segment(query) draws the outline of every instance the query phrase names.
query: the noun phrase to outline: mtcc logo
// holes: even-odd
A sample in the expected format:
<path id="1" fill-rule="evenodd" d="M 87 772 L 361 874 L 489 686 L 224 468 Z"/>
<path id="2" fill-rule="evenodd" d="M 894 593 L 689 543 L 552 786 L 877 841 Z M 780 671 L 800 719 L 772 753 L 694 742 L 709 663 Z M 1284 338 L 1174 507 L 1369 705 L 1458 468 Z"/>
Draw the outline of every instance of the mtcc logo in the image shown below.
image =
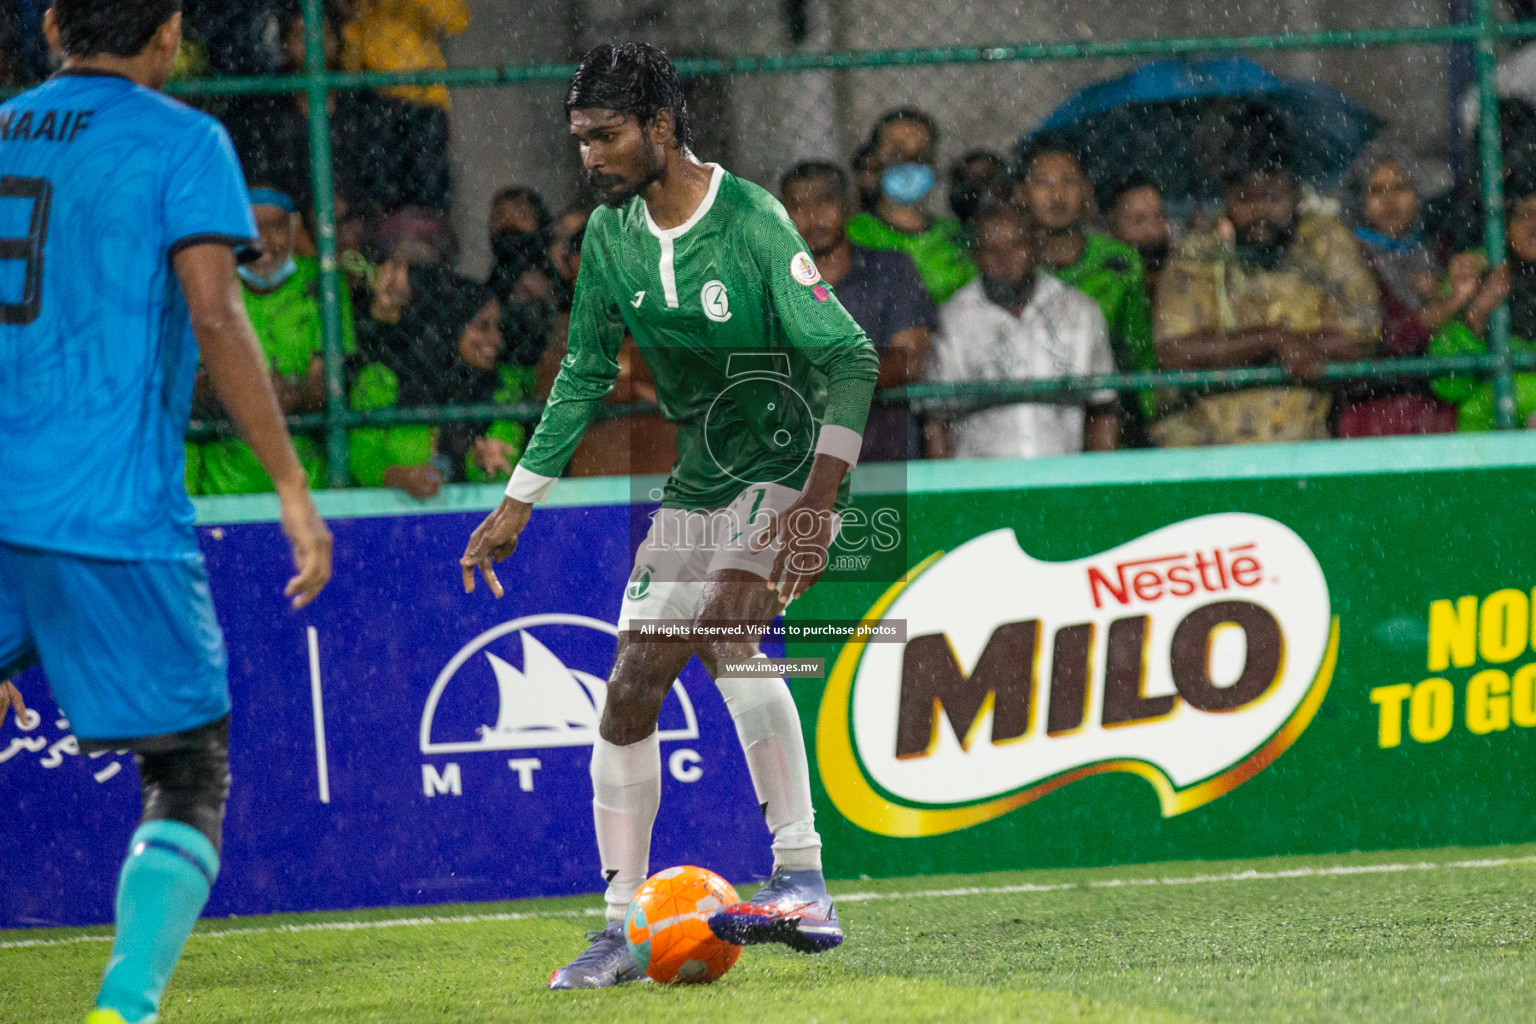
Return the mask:
<path id="1" fill-rule="evenodd" d="M 420 724 L 420 752 L 425 755 L 531 752 L 592 745 L 597 738 L 606 696 L 606 676 L 612 662 L 618 627 L 610 623 L 581 615 L 546 613 L 514 619 L 480 634 L 459 650 L 438 675 L 426 701 Z M 694 706 L 682 682 L 675 680 L 660 715 L 658 737 L 662 742 L 695 740 L 700 736 Z M 422 764 L 424 795 L 463 795 L 463 781 L 459 763 L 453 760 L 443 765 Z M 667 760 L 672 776 L 680 782 L 696 782 L 702 775 L 699 753 L 686 747 L 673 750 Z M 544 767 L 539 757 L 519 756 L 507 761 L 523 792 L 534 792 L 534 773 Z M 630 591 L 649 587 L 650 571 L 630 583 Z"/>

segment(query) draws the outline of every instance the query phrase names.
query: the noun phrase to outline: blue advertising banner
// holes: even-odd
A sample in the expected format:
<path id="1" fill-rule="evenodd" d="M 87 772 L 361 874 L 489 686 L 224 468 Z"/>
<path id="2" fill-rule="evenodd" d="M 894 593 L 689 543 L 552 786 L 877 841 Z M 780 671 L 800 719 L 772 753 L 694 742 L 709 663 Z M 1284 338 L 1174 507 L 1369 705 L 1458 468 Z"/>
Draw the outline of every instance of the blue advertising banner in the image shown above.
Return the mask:
<path id="1" fill-rule="evenodd" d="M 233 789 L 226 822 L 223 870 L 207 910 L 211 916 L 550 896 L 599 891 L 602 885 L 591 824 L 589 759 L 615 649 L 615 623 L 643 508 L 604 506 L 540 509 L 502 575 L 508 595 L 496 602 L 484 586 L 464 596 L 456 559 L 483 512 L 334 520 L 337 572 L 314 607 L 294 614 L 280 594 L 290 568 L 286 542 L 275 522 L 204 527 L 199 531 L 231 657 Z M 0 928 L 110 922 L 116 874 L 140 809 L 137 776 L 129 754 L 81 755 L 38 670 L 17 680 L 34 713 L 21 726 L 11 717 L 0 730 L 0 860 Z M 664 799 L 652 849 L 653 867 L 694 862 L 741 881 L 771 870 L 769 843 L 733 725 L 711 680 L 696 664 L 683 672 L 660 718 Z"/>

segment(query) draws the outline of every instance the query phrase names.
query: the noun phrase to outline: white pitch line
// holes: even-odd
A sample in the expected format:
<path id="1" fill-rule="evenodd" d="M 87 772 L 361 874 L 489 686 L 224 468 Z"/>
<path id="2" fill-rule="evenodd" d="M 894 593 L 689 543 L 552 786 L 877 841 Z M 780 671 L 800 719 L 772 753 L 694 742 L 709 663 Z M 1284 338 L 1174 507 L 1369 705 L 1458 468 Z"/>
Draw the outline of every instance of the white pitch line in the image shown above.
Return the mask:
<path id="1" fill-rule="evenodd" d="M 869 892 L 835 895 L 836 902 L 842 903 L 911 898 L 946 897 L 1034 892 L 1047 892 L 1088 888 L 1109 888 L 1131 886 L 1185 885 L 1388 873 L 1450 869 L 1489 868 L 1536 864 L 1536 855 L 1518 858 L 1499 858 L 1436 863 L 1430 862 L 1347 865 L 1319 868 L 1300 868 L 1263 872 L 1252 869 L 1233 873 L 1182 877 L 1109 879 L 1065 883 L 922 890 L 906 893 Z"/>
<path id="2" fill-rule="evenodd" d="M 1407 872 L 1499 868 L 1536 864 L 1536 854 L 1527 857 L 1479 859 L 1439 863 L 1427 862 L 1356 865 L 1264 871 L 1250 870 L 1230 873 L 1181 877 L 1110 879 L 1057 883 L 964 887 L 897 892 L 859 892 L 833 895 L 838 903 L 1056 892 L 1077 889 L 1167 885 L 1190 885 Z M 425 916 L 356 921 L 334 921 L 193 932 L 192 939 L 211 939 L 266 934 L 367 930 L 402 927 L 603 916 L 603 908 L 589 908 L 539 912 L 516 912 L 447 916 Z M 82 935 L 63 938 L 0 942 L 0 950 L 57 946 L 112 941 L 112 935 Z"/>
<path id="3" fill-rule="evenodd" d="M 512 912 L 472 915 L 427 916 L 356 921 L 332 921 L 301 924 L 264 926 L 245 929 L 228 929 L 193 932 L 192 938 L 216 939 L 249 935 L 295 933 L 325 931 L 355 931 L 399 927 L 544 919 L 592 916 L 601 916 L 606 912 L 601 908 L 585 908 L 561 911 L 533 912 Z M 79 935 L 59 939 L 27 940 L 0 943 L 0 949 L 29 948 L 113 941 L 113 935 Z"/>
<path id="4" fill-rule="evenodd" d="M 981 895 L 997 895 L 1015 893 L 1039 893 L 1081 888 L 1081 883 L 1033 884 L 1022 884 L 988 887 L 969 887 L 946 889 L 920 890 L 906 893 L 886 892 L 870 892 L 838 894 L 834 897 L 836 903 L 861 902 L 914 898 L 959 897 Z"/>

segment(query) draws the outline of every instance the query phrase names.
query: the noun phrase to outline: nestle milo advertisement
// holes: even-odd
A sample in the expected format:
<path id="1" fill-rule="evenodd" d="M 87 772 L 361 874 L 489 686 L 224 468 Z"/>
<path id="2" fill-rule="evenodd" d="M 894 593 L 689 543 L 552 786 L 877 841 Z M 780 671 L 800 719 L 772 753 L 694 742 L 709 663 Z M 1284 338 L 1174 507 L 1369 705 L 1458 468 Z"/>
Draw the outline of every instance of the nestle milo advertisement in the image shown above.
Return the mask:
<path id="1" fill-rule="evenodd" d="M 812 589 L 790 612 L 794 620 L 855 619 L 904 625 L 905 642 L 789 643 L 790 655 L 826 658 L 827 678 L 794 682 L 818 783 L 817 804 L 829 871 L 845 877 L 1531 841 L 1536 835 L 1536 532 L 1536 469 L 1494 469 L 932 492 L 905 496 L 907 574 L 897 582 L 830 582 Z"/>

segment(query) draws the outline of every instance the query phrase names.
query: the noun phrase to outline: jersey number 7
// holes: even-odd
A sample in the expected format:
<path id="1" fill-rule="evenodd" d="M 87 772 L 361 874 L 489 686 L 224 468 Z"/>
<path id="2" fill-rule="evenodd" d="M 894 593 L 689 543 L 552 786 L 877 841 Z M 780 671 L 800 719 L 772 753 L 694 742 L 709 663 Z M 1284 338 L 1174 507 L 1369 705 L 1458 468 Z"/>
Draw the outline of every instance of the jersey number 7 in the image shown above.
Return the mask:
<path id="1" fill-rule="evenodd" d="M 41 310 L 44 254 L 52 195 L 52 182 L 42 178 L 7 176 L 0 178 L 0 198 L 32 200 L 33 204 L 28 234 L 20 238 L 0 238 L 0 261 L 25 260 L 26 267 L 21 299 L 17 302 L 0 302 L 0 323 L 12 325 L 27 325 L 37 320 Z"/>

